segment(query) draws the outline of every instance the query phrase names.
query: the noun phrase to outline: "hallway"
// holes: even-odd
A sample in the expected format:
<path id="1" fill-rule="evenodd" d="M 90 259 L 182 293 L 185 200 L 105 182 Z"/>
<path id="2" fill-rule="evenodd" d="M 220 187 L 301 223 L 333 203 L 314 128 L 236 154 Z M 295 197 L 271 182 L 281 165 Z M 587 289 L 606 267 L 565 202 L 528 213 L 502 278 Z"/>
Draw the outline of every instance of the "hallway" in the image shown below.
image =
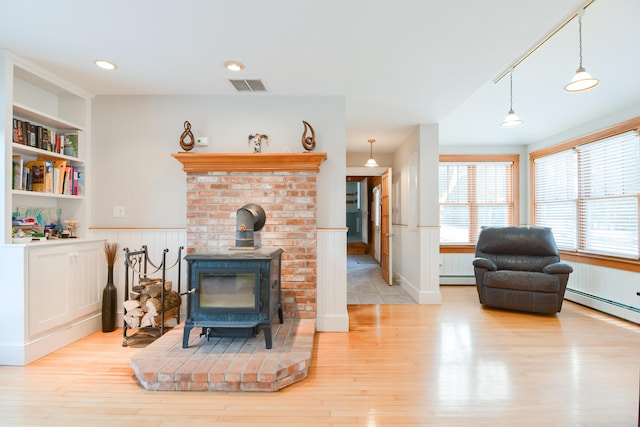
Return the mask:
<path id="1" fill-rule="evenodd" d="M 417 302 L 404 290 L 398 285 L 389 286 L 382 278 L 379 264 L 369 255 L 347 255 L 347 305 L 368 304 L 416 304 Z"/>

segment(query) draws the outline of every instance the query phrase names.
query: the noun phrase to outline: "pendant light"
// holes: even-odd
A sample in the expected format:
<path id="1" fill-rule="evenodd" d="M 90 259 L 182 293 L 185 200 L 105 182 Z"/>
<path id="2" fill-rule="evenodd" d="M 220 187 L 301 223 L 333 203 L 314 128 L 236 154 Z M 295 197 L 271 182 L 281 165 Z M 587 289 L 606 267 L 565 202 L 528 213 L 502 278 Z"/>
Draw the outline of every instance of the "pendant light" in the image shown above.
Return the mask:
<path id="1" fill-rule="evenodd" d="M 513 68 L 510 71 L 510 109 L 505 119 L 501 124 L 501 126 L 506 128 L 513 127 L 517 126 L 523 123 L 523 122 L 513 110 Z"/>
<path id="2" fill-rule="evenodd" d="M 570 83 L 569 83 L 563 88 L 568 92 L 580 92 L 589 90 L 596 87 L 599 83 L 599 79 L 594 79 L 585 69 L 583 66 L 582 47 L 582 17 L 584 13 L 584 9 L 580 9 L 578 13 L 579 27 L 579 67 L 576 72 Z"/>
<path id="3" fill-rule="evenodd" d="M 366 163 L 365 164 L 366 167 L 377 167 L 379 166 L 376 161 L 373 157 L 372 150 L 373 144 L 375 141 L 375 139 L 369 139 L 368 141 L 370 144 L 370 157 Z"/>

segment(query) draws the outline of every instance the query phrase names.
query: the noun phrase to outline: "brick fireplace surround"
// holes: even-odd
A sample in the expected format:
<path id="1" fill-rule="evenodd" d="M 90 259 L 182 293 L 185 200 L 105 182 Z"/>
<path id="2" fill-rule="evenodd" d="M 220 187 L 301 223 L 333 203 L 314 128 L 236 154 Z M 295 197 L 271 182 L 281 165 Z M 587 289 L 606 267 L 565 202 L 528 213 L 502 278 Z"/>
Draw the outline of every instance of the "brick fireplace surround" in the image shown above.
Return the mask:
<path id="1" fill-rule="evenodd" d="M 199 337 L 199 328 L 192 331 L 188 350 L 180 348 L 182 328 L 177 327 L 135 355 L 131 362 L 136 376 L 145 388 L 157 390 L 175 390 L 274 391 L 305 378 L 311 356 L 316 315 L 316 242 L 316 175 L 322 162 L 327 159 L 326 153 L 267 153 L 255 154 L 175 153 L 174 157 L 182 163 L 187 176 L 187 253 L 206 253 L 216 248 L 235 246 L 236 210 L 248 203 L 256 203 L 264 208 L 267 218 L 264 228 L 255 234 L 256 245 L 266 247 L 278 247 L 283 249 L 281 279 L 284 325 L 274 324 L 274 345 L 272 350 L 265 350 L 262 333 L 253 338 L 213 339 L 209 342 Z"/>

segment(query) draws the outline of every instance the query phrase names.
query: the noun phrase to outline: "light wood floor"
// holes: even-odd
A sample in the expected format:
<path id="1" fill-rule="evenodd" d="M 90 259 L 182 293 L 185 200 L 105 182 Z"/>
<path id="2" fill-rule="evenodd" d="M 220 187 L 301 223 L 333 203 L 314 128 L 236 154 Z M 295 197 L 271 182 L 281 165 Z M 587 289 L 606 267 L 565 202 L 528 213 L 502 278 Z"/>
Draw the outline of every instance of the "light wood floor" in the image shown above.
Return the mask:
<path id="1" fill-rule="evenodd" d="M 0 425 L 129 426 L 279 425 L 290 426 L 382 426 L 637 426 L 640 352 L 640 327 L 568 302 L 557 316 L 535 315 L 481 308 L 473 287 L 442 287 L 443 305 L 349 305 L 351 333 L 318 333 L 308 379 L 275 393 L 147 392 L 134 381 L 128 360 L 139 348 L 121 348 L 121 334 L 100 332 L 25 367 L 0 367 Z"/>

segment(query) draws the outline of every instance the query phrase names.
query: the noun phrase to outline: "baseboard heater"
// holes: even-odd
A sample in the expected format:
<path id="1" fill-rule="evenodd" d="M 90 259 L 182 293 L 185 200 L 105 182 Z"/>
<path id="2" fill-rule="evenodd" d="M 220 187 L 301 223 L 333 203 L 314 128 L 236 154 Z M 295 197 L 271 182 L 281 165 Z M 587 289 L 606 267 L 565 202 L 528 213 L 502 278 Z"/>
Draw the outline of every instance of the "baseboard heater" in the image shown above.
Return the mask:
<path id="1" fill-rule="evenodd" d="M 475 285 L 475 276 L 471 275 L 472 276 L 466 275 L 440 275 L 439 277 L 441 285 Z"/>
<path id="2" fill-rule="evenodd" d="M 624 304 L 597 296 L 584 292 L 572 289 L 567 288 L 566 291 L 568 293 L 572 293 L 583 297 L 592 299 L 603 303 L 612 305 L 616 307 L 631 311 L 636 313 L 640 313 L 640 308 L 638 308 Z"/>

